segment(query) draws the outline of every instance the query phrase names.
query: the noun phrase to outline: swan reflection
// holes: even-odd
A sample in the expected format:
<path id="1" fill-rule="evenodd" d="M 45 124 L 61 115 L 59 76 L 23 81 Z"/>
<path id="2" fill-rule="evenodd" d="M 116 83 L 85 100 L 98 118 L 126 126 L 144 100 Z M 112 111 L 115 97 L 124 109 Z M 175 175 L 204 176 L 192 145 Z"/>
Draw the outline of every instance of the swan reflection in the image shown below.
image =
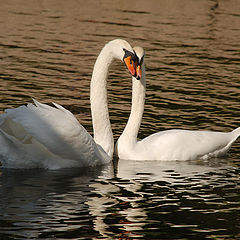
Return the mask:
<path id="1" fill-rule="evenodd" d="M 117 184 L 121 190 L 126 192 L 126 197 L 121 195 L 117 200 L 124 202 L 126 207 L 120 211 L 127 221 L 122 222 L 122 229 L 126 232 L 128 237 L 135 237 L 145 231 L 147 226 L 156 221 L 154 215 L 161 217 L 163 221 L 169 221 L 169 216 L 173 215 L 173 223 L 178 215 L 177 211 L 184 212 L 192 210 L 197 206 L 197 202 L 206 202 L 215 197 L 215 194 L 209 194 L 209 186 L 218 186 L 221 178 L 225 178 L 226 167 L 231 169 L 235 168 L 230 166 L 226 159 L 218 159 L 206 162 L 200 161 L 189 162 L 185 161 L 171 161 L 167 162 L 153 161 L 131 161 L 119 159 L 117 169 L 117 177 L 122 180 Z M 196 203 L 188 208 L 181 208 L 185 198 Z M 185 223 L 186 227 L 192 227 Z M 183 219 L 182 223 L 186 222 Z M 157 221 L 162 221 L 158 219 Z"/>
<path id="2" fill-rule="evenodd" d="M 98 179 L 105 179 L 113 176 L 113 168 L 111 164 L 94 169 L 77 168 L 75 169 L 64 169 L 56 171 L 36 170 L 10 170 L 4 169 L 0 177 L 0 188 L 1 198 L 0 202 L 1 210 L 0 219 L 10 223 L 5 227 L 1 227 L 0 234 L 8 234 L 12 233 L 15 237 L 32 238 L 51 237 L 57 233 L 61 236 L 67 235 L 69 231 L 77 231 L 81 232 L 81 228 L 87 225 L 89 229 L 93 229 L 94 224 L 91 217 L 91 211 L 87 203 L 91 197 L 94 199 L 95 195 L 90 195 L 94 189 L 94 182 Z M 92 235 L 97 234 L 93 230 Z"/>
<path id="3" fill-rule="evenodd" d="M 235 188 L 237 180 L 226 178 L 226 174 L 230 175 L 234 168 L 225 160 L 218 160 L 210 162 L 183 162 L 135 161 L 126 161 L 120 159 L 115 167 L 115 174 L 112 164 L 96 169 L 64 169 L 56 171 L 36 170 L 20 170 L 16 171 L 4 169 L 0 177 L 1 206 L 0 221 L 4 219 L 9 225 L 1 227 L 0 234 L 7 237 L 11 235 L 24 238 L 47 238 L 56 237 L 63 238 L 71 236 L 76 237 L 113 239 L 136 238 L 143 237 L 150 225 L 158 221 L 158 225 L 165 221 L 174 225 L 176 217 L 182 217 L 182 224 L 190 228 L 190 223 L 180 215 L 191 214 L 198 218 L 202 217 L 201 212 L 208 212 L 214 201 L 222 201 L 220 206 L 224 209 L 224 204 L 227 200 L 218 196 L 219 187 Z"/>

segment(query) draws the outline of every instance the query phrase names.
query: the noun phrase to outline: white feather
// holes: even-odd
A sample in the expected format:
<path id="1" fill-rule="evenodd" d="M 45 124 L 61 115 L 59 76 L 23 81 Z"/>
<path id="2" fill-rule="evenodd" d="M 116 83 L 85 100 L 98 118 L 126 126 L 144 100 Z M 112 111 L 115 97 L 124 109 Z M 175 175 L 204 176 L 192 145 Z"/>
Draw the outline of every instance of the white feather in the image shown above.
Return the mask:
<path id="1" fill-rule="evenodd" d="M 70 167 L 89 167 L 109 163 L 112 157 L 114 144 L 107 106 L 107 99 L 106 84 L 108 69 L 112 61 L 117 58 L 122 61 L 124 56 L 123 48 L 133 51 L 130 45 L 125 40 L 117 39 L 106 44 L 99 55 L 95 64 L 91 81 L 91 107 L 93 118 L 93 123 L 94 135 L 98 140 L 95 141 L 82 125 L 78 121 L 71 112 L 66 109 L 59 104 L 53 103 L 55 107 L 43 104 L 34 99 L 34 104 L 30 104 L 13 109 L 7 109 L 4 114 L 0 115 L 0 160 L 3 167 L 10 168 L 41 168 L 54 169 Z"/>
<path id="2" fill-rule="evenodd" d="M 142 77 L 140 81 L 135 78 L 132 78 L 133 83 L 132 104 L 131 113 L 129 119 L 125 128 L 117 143 L 116 151 L 120 159 L 139 160 L 191 160 L 203 158 L 203 159 L 207 159 L 211 157 L 218 157 L 226 154 L 234 142 L 240 135 L 240 128 L 238 128 L 233 131 L 228 133 L 207 131 L 196 131 L 180 130 L 176 129 L 158 132 L 147 137 L 141 141 L 137 141 L 137 137 L 144 109 L 145 90 L 146 86 L 144 61 L 142 67 Z M 143 48 L 137 47 L 134 50 L 140 60 L 144 55 Z"/>

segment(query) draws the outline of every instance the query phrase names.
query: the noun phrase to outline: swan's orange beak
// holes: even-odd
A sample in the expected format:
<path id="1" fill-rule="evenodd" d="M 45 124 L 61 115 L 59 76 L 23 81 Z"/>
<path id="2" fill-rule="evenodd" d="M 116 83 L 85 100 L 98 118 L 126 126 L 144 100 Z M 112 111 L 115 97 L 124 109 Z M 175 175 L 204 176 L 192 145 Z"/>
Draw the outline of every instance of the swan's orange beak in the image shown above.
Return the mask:
<path id="1" fill-rule="evenodd" d="M 132 76 L 136 77 L 136 64 L 137 66 L 136 62 L 132 59 L 132 56 L 127 56 L 129 57 L 125 57 L 124 60 L 125 63 Z"/>
<path id="2" fill-rule="evenodd" d="M 140 80 L 142 76 L 142 72 L 141 65 L 137 65 L 136 70 L 136 79 L 139 80 Z"/>

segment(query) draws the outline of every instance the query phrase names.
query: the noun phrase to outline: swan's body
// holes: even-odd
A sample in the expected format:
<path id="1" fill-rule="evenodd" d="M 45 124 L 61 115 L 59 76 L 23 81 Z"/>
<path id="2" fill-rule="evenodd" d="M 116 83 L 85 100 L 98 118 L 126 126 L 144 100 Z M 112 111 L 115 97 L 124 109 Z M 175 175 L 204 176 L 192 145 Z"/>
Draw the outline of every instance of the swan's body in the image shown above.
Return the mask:
<path id="1" fill-rule="evenodd" d="M 131 113 L 127 124 L 117 143 L 117 153 L 120 159 L 139 160 L 191 160 L 203 158 L 205 159 L 211 157 L 217 157 L 225 155 L 230 148 L 232 144 L 240 135 L 240 128 L 238 128 L 233 131 L 228 133 L 207 131 L 193 131 L 174 129 L 173 130 L 161 131 L 151 135 L 140 141 L 137 141 L 137 136 L 141 122 L 144 108 L 145 90 L 146 87 L 144 59 L 144 52 L 142 48 L 137 47 L 133 49 L 135 51 L 140 63 L 137 69 L 143 68 L 142 69 L 141 77 L 137 75 L 138 81 L 134 76 L 132 79 L 133 84 L 132 103 Z"/>
<path id="2" fill-rule="evenodd" d="M 106 44 L 99 55 L 95 64 L 91 81 L 91 107 L 93 120 L 94 140 L 90 135 L 74 116 L 73 114 L 61 106 L 57 104 L 53 107 L 38 102 L 34 100 L 35 105 L 29 104 L 26 106 L 21 106 L 15 109 L 7 109 L 4 114 L 0 115 L 0 160 L 3 167 L 10 168 L 39 168 L 56 169 L 70 167 L 83 167 L 100 165 L 110 162 L 113 154 L 113 147 L 114 145 L 107 104 L 106 84 L 108 69 L 112 61 L 116 59 L 124 60 L 130 72 L 134 75 L 136 71 L 131 58 L 134 57 L 133 51 L 130 45 L 124 40 L 117 39 Z"/>

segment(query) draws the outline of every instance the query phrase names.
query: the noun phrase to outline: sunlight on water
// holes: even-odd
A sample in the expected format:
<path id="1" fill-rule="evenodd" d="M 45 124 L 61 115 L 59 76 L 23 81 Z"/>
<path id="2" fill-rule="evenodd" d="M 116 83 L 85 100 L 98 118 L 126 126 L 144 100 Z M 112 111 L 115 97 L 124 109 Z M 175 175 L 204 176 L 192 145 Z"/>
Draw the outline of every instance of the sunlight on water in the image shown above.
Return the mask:
<path id="1" fill-rule="evenodd" d="M 57 102 L 75 114 L 85 128 L 92 134 L 89 94 L 90 81 L 94 63 L 101 49 L 107 41 L 117 38 L 125 38 L 132 46 L 141 45 L 146 51 L 146 69 L 147 83 L 146 104 L 139 139 L 158 131 L 174 128 L 230 131 L 239 126 L 240 112 L 240 56 L 240 3 L 236 0 L 224 1 L 212 0 L 196 1 L 192 0 L 148 1 L 105 1 L 14 1 L 1 1 L 0 16 L 0 110 L 19 106 L 30 102 L 32 97 L 44 103 Z M 232 147 L 227 158 L 204 161 L 179 162 L 129 161 L 114 159 L 114 164 L 95 169 L 73 169 L 54 171 L 32 170 L 1 170 L 0 181 L 0 238 L 5 239 L 236 239 L 240 238 L 240 186 L 239 182 L 240 152 L 239 139 Z M 117 139 L 123 130 L 129 115 L 131 96 L 131 84 L 130 77 L 123 65 L 116 61 L 111 68 L 109 76 L 109 106 L 114 138 Z"/>

